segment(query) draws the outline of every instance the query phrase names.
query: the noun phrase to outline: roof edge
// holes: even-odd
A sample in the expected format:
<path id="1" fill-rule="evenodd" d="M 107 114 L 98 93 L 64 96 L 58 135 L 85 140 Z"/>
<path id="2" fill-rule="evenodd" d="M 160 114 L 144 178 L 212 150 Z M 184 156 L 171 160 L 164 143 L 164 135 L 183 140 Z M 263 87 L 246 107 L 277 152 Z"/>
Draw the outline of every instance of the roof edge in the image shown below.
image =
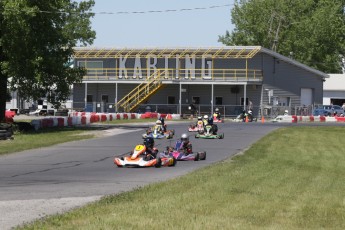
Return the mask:
<path id="1" fill-rule="evenodd" d="M 308 71 L 321 76 L 324 78 L 329 78 L 329 75 L 321 71 L 315 69 L 299 62 L 295 60 L 282 55 L 278 53 L 263 47 L 261 47 L 260 52 L 268 54 L 286 62 L 304 69 Z"/>

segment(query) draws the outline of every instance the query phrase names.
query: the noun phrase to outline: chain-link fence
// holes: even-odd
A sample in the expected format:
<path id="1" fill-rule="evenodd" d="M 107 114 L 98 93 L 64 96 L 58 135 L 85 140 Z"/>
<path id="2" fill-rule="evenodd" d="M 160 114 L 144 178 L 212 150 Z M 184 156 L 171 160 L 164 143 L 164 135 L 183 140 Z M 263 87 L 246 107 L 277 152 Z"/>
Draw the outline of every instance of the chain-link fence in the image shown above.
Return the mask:
<path id="1" fill-rule="evenodd" d="M 142 104 L 136 108 L 134 112 L 138 113 L 153 112 L 168 114 L 180 114 L 184 117 L 192 116 L 201 116 L 206 114 L 211 115 L 215 108 L 218 108 L 223 117 L 233 118 L 237 116 L 243 112 L 243 111 L 248 109 L 248 105 L 245 109 L 243 105 L 214 105 L 212 111 L 212 106 L 209 104 L 181 104 L 181 106 L 178 104 Z M 263 116 L 266 118 L 274 118 L 279 115 L 283 115 L 287 109 L 289 115 L 307 116 L 311 115 L 314 108 L 314 106 L 298 106 L 294 107 L 282 106 L 274 106 L 264 105 L 262 106 L 253 106 L 252 108 L 254 116 L 259 118 Z M 75 102 L 73 106 L 72 110 L 78 111 L 111 113 L 118 112 L 123 112 L 121 111 L 116 111 L 116 107 L 114 103 L 95 102 L 89 103 L 79 102 Z"/>

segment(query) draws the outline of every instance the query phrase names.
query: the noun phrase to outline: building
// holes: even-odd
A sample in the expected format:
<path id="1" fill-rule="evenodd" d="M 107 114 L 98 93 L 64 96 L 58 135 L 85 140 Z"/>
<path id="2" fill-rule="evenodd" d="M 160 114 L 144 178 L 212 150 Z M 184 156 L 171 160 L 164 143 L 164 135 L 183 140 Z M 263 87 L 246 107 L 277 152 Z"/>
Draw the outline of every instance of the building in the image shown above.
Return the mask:
<path id="1" fill-rule="evenodd" d="M 196 114 L 211 114 L 217 106 L 225 116 L 235 116 L 250 106 L 256 115 L 276 116 L 288 108 L 294 114 L 300 113 L 304 109 L 315 104 L 321 104 L 323 99 L 323 83 L 328 75 L 275 52 L 259 46 L 230 46 L 228 47 L 204 48 L 147 48 L 139 49 L 121 48 L 75 48 L 75 66 L 84 67 L 88 70 L 82 82 L 73 86 L 73 108 L 77 110 L 100 112 L 135 112 L 156 111 L 161 113 Z"/>
<path id="2" fill-rule="evenodd" d="M 325 105 L 332 105 L 330 104 L 342 106 L 345 102 L 345 75 L 344 73 L 342 74 L 329 74 L 329 78 L 324 82 L 324 86 L 323 103 Z"/>

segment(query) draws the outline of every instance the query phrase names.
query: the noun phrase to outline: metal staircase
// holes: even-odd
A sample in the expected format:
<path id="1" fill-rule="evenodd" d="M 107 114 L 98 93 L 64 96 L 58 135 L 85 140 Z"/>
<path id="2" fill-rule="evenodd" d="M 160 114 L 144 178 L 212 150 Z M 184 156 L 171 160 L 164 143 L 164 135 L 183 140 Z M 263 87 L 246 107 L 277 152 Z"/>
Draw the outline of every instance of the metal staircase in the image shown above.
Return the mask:
<path id="1" fill-rule="evenodd" d="M 116 111 L 127 112 L 131 112 L 144 101 L 154 94 L 155 93 L 163 86 L 162 81 L 161 79 L 165 72 L 165 71 L 158 70 L 155 72 L 142 83 L 140 84 L 136 87 L 119 101 L 117 102 L 116 107 Z"/>

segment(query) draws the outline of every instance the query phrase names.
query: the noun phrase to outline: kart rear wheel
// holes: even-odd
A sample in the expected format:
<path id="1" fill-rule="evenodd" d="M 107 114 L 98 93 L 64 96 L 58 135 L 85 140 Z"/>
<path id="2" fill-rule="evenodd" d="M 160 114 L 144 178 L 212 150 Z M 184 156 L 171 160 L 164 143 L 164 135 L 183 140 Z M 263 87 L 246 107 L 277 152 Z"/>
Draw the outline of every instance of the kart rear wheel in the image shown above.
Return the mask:
<path id="1" fill-rule="evenodd" d="M 204 157 L 200 157 L 200 160 L 206 160 L 206 151 L 202 152 L 200 152 L 200 155 Z"/>
<path id="2" fill-rule="evenodd" d="M 223 139 L 224 137 L 224 133 L 220 135 L 219 134 L 219 139 Z"/>
<path id="3" fill-rule="evenodd" d="M 158 157 L 156 159 L 156 164 L 154 165 L 156 168 L 160 168 L 162 163 L 161 159 L 162 158 Z"/>
<path id="4" fill-rule="evenodd" d="M 173 161 L 173 163 L 169 166 L 171 167 L 175 166 L 177 162 L 176 158 L 172 157 Z"/>
<path id="5" fill-rule="evenodd" d="M 200 157 L 199 153 L 198 152 L 195 154 L 195 158 L 194 161 L 199 161 Z"/>

